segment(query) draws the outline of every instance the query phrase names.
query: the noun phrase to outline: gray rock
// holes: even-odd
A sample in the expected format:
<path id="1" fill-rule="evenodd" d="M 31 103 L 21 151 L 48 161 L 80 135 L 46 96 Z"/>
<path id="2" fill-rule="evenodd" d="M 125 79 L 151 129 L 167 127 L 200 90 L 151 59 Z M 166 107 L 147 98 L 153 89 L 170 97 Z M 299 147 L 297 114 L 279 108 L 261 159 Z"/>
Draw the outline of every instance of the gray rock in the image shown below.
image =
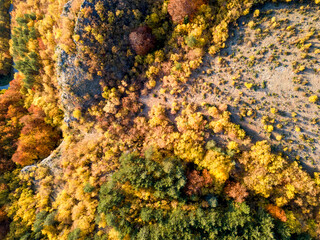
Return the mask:
<path id="1" fill-rule="evenodd" d="M 23 174 L 27 174 L 34 171 L 34 168 L 38 167 L 35 165 L 28 165 L 30 166 L 25 166 L 25 167 L 21 169 L 21 173 Z"/>
<path id="2" fill-rule="evenodd" d="M 147 0 L 136 1 L 134 0 L 84 0 L 81 5 L 81 9 L 89 7 L 91 8 L 90 18 L 85 18 L 83 14 L 79 13 L 78 18 L 76 19 L 74 31 L 75 35 L 79 35 L 81 41 L 75 42 L 76 48 L 73 53 L 67 53 L 59 47 L 56 51 L 58 56 L 57 69 L 58 83 L 60 87 L 61 98 L 61 102 L 65 112 L 65 120 L 67 123 L 75 120 L 72 116 L 73 111 L 78 108 L 85 112 L 88 108 L 102 100 L 102 88 L 100 84 L 111 87 L 115 87 L 122 80 L 131 81 L 129 73 L 134 63 L 134 55 L 128 56 L 126 52 L 130 49 L 129 36 L 130 32 L 138 26 L 140 22 L 135 17 L 131 10 L 139 9 L 144 15 L 148 8 Z M 108 23 L 108 12 L 116 13 L 118 9 L 131 13 L 118 18 L 112 23 Z M 95 34 L 103 35 L 105 42 L 102 44 L 97 41 L 93 35 L 85 30 L 88 25 L 97 31 Z M 98 2 L 102 2 L 106 11 L 103 17 L 97 13 L 95 6 Z M 103 66 L 102 75 L 97 73 L 97 69 L 93 70 L 89 73 L 91 61 L 95 61 L 95 66 Z M 64 7 L 63 15 L 67 15 L 73 0 L 71 0 Z M 118 50 L 114 52 L 115 45 Z M 89 58 L 94 54 L 94 59 Z"/>
<path id="3" fill-rule="evenodd" d="M 97 102 L 96 96 L 101 96 L 102 91 L 99 83 L 101 78 L 97 77 L 93 79 L 89 79 L 85 67 L 75 66 L 74 61 L 78 58 L 78 54 L 72 54 L 68 55 L 66 52 L 59 48 L 58 47 L 57 52 L 59 56 L 58 59 L 58 69 L 57 73 L 58 79 L 58 83 L 60 87 L 61 97 L 61 102 L 65 112 L 65 121 L 67 122 L 75 120 L 72 116 L 73 111 L 77 108 L 85 110 L 93 104 Z M 89 96 L 88 100 L 83 99 L 86 95 L 90 95 Z"/>
<path id="4" fill-rule="evenodd" d="M 71 1 L 68 1 L 65 5 L 63 9 L 63 11 L 61 15 L 62 16 L 67 16 L 71 7 L 73 0 L 69 0 Z"/>

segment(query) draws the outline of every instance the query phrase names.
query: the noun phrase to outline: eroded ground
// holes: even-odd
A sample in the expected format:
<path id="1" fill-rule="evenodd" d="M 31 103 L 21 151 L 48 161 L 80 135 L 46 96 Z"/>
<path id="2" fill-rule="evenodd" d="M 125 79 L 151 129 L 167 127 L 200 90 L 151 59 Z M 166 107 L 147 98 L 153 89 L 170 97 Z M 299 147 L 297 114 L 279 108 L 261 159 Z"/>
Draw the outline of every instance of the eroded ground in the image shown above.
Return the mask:
<path id="1" fill-rule="evenodd" d="M 184 92 L 178 96 L 173 96 L 168 93 L 159 93 L 160 86 L 154 89 L 152 97 L 142 97 L 142 101 L 147 108 L 160 103 L 171 107 L 173 103 L 178 105 L 184 102 L 194 102 L 203 106 L 207 103 L 216 105 L 227 104 L 235 122 L 240 124 L 255 141 L 264 139 L 268 139 L 277 149 L 294 158 L 299 159 L 304 163 L 310 166 L 319 168 L 320 164 L 320 118 L 319 114 L 320 100 L 316 101 L 316 96 L 320 96 L 320 6 L 295 4 L 266 4 L 259 12 L 254 11 L 239 20 L 237 25 L 232 27 L 230 33 L 230 38 L 225 49 L 217 56 L 213 57 L 209 55 L 205 57 L 202 67 L 195 72 L 189 82 L 183 86 Z"/>

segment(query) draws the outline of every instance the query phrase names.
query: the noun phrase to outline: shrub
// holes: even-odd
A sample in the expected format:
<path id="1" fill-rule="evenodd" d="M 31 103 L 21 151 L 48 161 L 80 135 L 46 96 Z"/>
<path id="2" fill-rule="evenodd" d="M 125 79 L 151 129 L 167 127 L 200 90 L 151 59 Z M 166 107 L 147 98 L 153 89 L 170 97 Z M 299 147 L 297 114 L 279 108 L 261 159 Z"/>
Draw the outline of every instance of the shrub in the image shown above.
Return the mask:
<path id="1" fill-rule="evenodd" d="M 313 95 L 309 97 L 309 102 L 314 103 L 318 101 L 319 99 L 320 98 L 316 95 Z"/>

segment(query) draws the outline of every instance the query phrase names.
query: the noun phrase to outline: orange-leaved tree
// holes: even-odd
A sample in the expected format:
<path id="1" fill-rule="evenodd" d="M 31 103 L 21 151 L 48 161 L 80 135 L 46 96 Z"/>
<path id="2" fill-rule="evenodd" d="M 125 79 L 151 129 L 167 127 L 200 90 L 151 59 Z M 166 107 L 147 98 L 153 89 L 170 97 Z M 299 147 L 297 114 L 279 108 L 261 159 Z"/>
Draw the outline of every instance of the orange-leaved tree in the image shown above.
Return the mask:
<path id="1" fill-rule="evenodd" d="M 168 5 L 168 11 L 174 23 L 182 23 L 185 19 L 187 17 L 192 18 L 193 16 L 199 8 L 200 6 L 207 3 L 207 0 L 170 0 L 170 1 Z"/>
<path id="2" fill-rule="evenodd" d="M 46 123 L 44 119 L 46 114 L 40 108 L 33 105 L 27 110 L 32 114 L 22 117 L 20 121 L 24 126 L 21 131 L 21 134 L 18 143 L 17 151 L 15 153 L 12 158 L 13 161 L 24 166 L 31 164 L 38 160 L 42 159 L 48 156 L 52 150 L 56 147 L 58 142 L 60 138 L 60 134 L 58 130 L 54 128 L 50 125 Z"/>
<path id="3" fill-rule="evenodd" d="M 10 88 L 4 92 L 4 94 L 0 95 L 0 173 L 10 169 L 13 167 L 13 162 L 10 160 L 17 147 L 16 143 L 18 138 L 19 138 L 22 125 L 19 120 L 27 113 L 27 109 L 24 108 L 24 96 L 20 92 L 21 85 L 22 81 L 22 77 L 20 74 L 16 74 L 14 79 L 10 83 Z"/>

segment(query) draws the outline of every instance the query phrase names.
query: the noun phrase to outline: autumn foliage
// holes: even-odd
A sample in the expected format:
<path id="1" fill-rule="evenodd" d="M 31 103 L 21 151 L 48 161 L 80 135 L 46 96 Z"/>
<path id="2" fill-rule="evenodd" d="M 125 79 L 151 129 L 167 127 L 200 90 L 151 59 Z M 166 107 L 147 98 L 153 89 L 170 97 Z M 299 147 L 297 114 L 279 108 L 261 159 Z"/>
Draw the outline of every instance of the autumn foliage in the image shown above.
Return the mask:
<path id="1" fill-rule="evenodd" d="M 185 191 L 187 195 L 191 196 L 192 195 L 201 195 L 202 191 L 201 192 L 202 188 L 211 186 L 213 184 L 213 180 L 208 171 L 206 169 L 202 171 L 202 175 L 201 172 L 195 170 L 187 172 L 187 183 L 185 187 Z"/>
<path id="2" fill-rule="evenodd" d="M 274 217 L 282 221 L 282 222 L 286 222 L 287 220 L 287 218 L 284 210 L 279 207 L 275 205 L 269 204 L 266 208 L 269 213 Z"/>
<path id="3" fill-rule="evenodd" d="M 188 104 L 190 99 L 172 103 L 172 109 L 165 104 L 143 109 L 140 94 L 146 76 L 150 81 L 162 76 L 162 67 L 169 75 L 162 79 L 168 89 L 160 89 L 159 93 L 174 90 L 185 91 L 178 82 L 186 83 L 192 71 L 200 65 L 209 43 L 222 47 L 227 37 L 228 24 L 240 16 L 242 8 L 250 10 L 251 6 L 240 1 L 211 1 L 209 6 L 206 0 L 178 0 L 160 1 L 146 0 L 153 10 L 134 0 L 115 0 L 87 1 L 87 5 L 80 0 L 71 1 L 66 5 L 67 0 L 16 0 L 13 22 L 15 37 L 13 41 L 13 52 L 20 72 L 12 82 L 10 89 L 0 96 L 0 160 L 0 199 L 0 222 L 11 222 L 7 239 L 212 239 L 300 239 L 298 234 L 310 231 L 315 237 L 315 229 L 320 229 L 318 200 L 320 195 L 319 184 L 295 164 L 290 164 L 286 159 L 271 152 L 271 148 L 267 142 L 252 143 L 241 127 L 233 122 L 226 104 L 217 108 L 210 103 Z M 59 108 L 60 92 L 70 97 L 75 91 L 57 88 L 56 64 L 55 51 L 59 47 L 68 54 L 77 53 L 74 67 L 70 62 L 70 70 L 83 65 L 88 72 L 85 78 L 96 82 L 96 76 L 101 77 L 100 85 L 105 89 L 101 96 L 86 94 L 84 98 L 90 102 L 88 109 L 76 106 L 73 115 L 78 121 L 66 121 L 61 127 L 64 131 L 64 142 L 57 148 L 61 134 L 58 129 L 62 119 Z M 38 166 L 30 167 L 17 176 L 19 190 L 9 184 L 1 185 L 2 169 L 11 171 L 12 161 L 23 166 L 35 163 L 47 157 L 55 149 L 50 166 Z M 166 45 L 154 52 L 156 40 L 160 43 L 163 36 Z M 131 48 L 140 56 L 135 56 L 128 48 L 130 39 Z M 172 26 L 168 11 L 175 23 L 186 23 Z M 225 21 L 216 20 L 218 15 L 226 17 Z M 76 95 L 74 99 L 81 102 L 82 98 Z M 80 90 L 87 93 L 87 87 Z M 258 1 L 248 0 L 249 4 Z M 222 27 L 213 25 L 223 23 Z M 129 34 L 136 26 L 140 26 Z"/>
<path id="4" fill-rule="evenodd" d="M 13 163 L 10 159 L 12 155 L 15 151 L 17 146 L 16 143 L 19 137 L 22 126 L 19 120 L 28 112 L 23 106 L 24 96 L 19 92 L 21 85 L 22 79 L 21 75 L 17 74 L 14 80 L 11 80 L 10 87 L 4 94 L 0 95 L 0 173 L 13 168 Z"/>
<path id="5" fill-rule="evenodd" d="M 174 23 L 182 23 L 186 17 L 191 17 L 195 14 L 199 7 L 207 2 L 206 0 L 171 0 L 168 5 L 168 11 Z"/>
<path id="6" fill-rule="evenodd" d="M 224 190 L 227 195 L 232 198 L 237 202 L 240 203 L 244 202 L 246 197 L 249 195 L 245 187 L 241 184 L 237 182 L 238 183 L 232 182 L 231 182 L 227 184 Z"/>
<path id="7" fill-rule="evenodd" d="M 155 46 L 156 41 L 155 38 L 152 33 L 152 29 L 147 26 L 144 26 L 137 28 L 135 31 L 131 32 L 129 36 L 130 42 L 132 47 L 138 55 L 145 55 L 151 51 Z"/>
<path id="8" fill-rule="evenodd" d="M 13 161 L 22 165 L 32 164 L 35 160 L 44 158 L 53 150 L 60 138 L 60 135 L 58 130 L 45 122 L 45 115 L 41 108 L 32 105 L 28 110 L 24 106 L 25 96 L 20 91 L 23 80 L 23 75 L 19 74 L 16 74 L 14 79 L 10 83 L 10 87 L 4 94 L 0 95 L 0 173 L 13 168 Z"/>
<path id="9" fill-rule="evenodd" d="M 12 1 L 6 0 L 2 0 L 0 3 L 0 77 L 1 75 L 5 76 L 9 74 L 11 70 L 12 62 L 12 58 L 9 51 L 10 28 L 10 17 L 9 12 L 10 2 Z"/>
<path id="10" fill-rule="evenodd" d="M 31 114 L 26 116 L 22 117 L 20 121 L 24 126 L 21 131 L 21 135 L 18 142 L 18 147 L 15 153 L 12 158 L 13 161 L 22 165 L 29 165 L 33 163 L 37 160 L 42 159 L 48 156 L 53 149 L 55 148 L 60 137 L 59 132 L 51 126 L 45 123 L 44 119 L 45 115 L 41 108 L 32 105 L 28 110 Z"/>

